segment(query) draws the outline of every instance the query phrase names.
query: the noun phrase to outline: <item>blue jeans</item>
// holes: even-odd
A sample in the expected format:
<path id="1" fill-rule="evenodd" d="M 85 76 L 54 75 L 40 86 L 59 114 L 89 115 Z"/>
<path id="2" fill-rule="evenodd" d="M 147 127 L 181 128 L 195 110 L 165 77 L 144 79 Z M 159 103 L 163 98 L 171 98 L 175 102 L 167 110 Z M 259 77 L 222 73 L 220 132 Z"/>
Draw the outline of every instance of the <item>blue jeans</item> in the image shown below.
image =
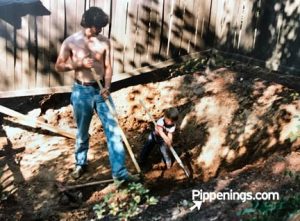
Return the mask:
<path id="1" fill-rule="evenodd" d="M 141 166 L 144 166 L 153 148 L 156 144 L 158 144 L 164 160 L 166 164 L 171 163 L 171 158 L 169 155 L 167 146 L 161 137 L 157 135 L 153 132 L 151 132 L 148 137 L 146 142 L 144 145 L 140 155 L 140 162 Z"/>
<path id="2" fill-rule="evenodd" d="M 74 83 L 73 90 L 71 96 L 71 103 L 73 107 L 75 120 L 76 120 L 78 131 L 77 129 L 76 140 L 75 155 L 76 165 L 81 166 L 87 165 L 87 155 L 89 147 L 89 132 L 88 134 L 90 123 L 95 109 L 102 123 L 106 137 L 107 141 L 109 156 L 110 163 L 112 171 L 112 176 L 116 178 L 125 178 L 129 175 L 125 166 L 125 156 L 124 147 L 122 142 L 120 130 L 117 124 L 109 110 L 107 105 L 102 97 L 99 93 L 99 89 L 92 86 L 85 86 Z M 111 97 L 108 98 L 113 107 L 113 103 Z"/>

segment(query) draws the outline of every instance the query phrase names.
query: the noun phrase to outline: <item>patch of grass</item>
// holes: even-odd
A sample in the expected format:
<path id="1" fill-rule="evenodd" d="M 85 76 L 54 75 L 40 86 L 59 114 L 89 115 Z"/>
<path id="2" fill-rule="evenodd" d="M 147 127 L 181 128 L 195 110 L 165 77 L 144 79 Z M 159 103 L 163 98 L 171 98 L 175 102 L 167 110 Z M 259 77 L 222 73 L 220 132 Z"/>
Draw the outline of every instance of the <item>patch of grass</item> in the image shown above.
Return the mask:
<path id="1" fill-rule="evenodd" d="M 296 139 L 300 137 L 300 125 L 297 125 L 297 130 L 295 132 L 291 132 L 289 135 L 290 142 L 294 142 Z M 294 118 L 298 119 L 299 122 L 300 120 L 300 116 L 296 115 Z"/>
<path id="2" fill-rule="evenodd" d="M 251 207 L 246 208 L 238 212 L 236 215 L 241 216 L 242 220 L 247 221 L 281 221 L 286 220 L 292 215 L 299 212 L 300 198 L 300 193 L 296 193 L 296 194 L 285 197 L 277 201 L 252 201 Z M 285 171 L 285 175 L 293 179 L 298 184 L 300 180 L 299 177 L 299 173 L 294 173 L 290 171 Z"/>
<path id="3" fill-rule="evenodd" d="M 296 194 L 296 195 L 288 197 L 282 198 L 281 200 L 277 201 L 253 201 L 251 207 L 244 209 L 241 211 L 239 211 L 237 215 L 242 217 L 242 220 L 247 221 L 280 221 L 287 220 L 289 216 L 295 213 L 299 210 L 300 200 L 300 194 Z"/>
<path id="4" fill-rule="evenodd" d="M 93 210 L 95 214 L 97 220 L 101 219 L 107 216 L 112 216 L 117 218 L 121 220 L 126 220 L 137 215 L 142 211 L 142 207 L 145 208 L 151 205 L 157 204 L 158 200 L 154 197 L 149 195 L 149 190 L 144 187 L 141 183 L 130 183 L 126 188 L 122 189 L 118 189 L 116 192 L 106 195 L 102 201 L 95 205 L 94 204 Z"/>

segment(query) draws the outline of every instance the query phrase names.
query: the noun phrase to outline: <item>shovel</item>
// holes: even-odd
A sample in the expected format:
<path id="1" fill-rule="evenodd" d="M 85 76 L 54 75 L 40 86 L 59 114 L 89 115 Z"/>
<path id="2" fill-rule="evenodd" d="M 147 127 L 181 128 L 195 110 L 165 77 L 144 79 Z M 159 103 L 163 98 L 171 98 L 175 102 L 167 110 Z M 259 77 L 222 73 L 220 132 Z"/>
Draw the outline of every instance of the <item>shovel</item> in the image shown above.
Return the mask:
<path id="1" fill-rule="evenodd" d="M 169 146 L 169 148 L 175 159 L 183 170 L 184 170 L 185 173 L 188 178 L 190 177 L 190 174 L 186 167 L 185 167 L 183 163 L 176 152 L 172 146 Z M 145 105 L 142 100 L 139 100 L 140 103 L 143 107 L 148 116 L 155 126 L 157 126 L 157 124 L 153 117 L 150 113 L 146 106 Z"/>
<path id="2" fill-rule="evenodd" d="M 66 186 L 61 183 L 57 182 L 56 184 L 57 188 L 58 186 L 59 192 L 63 192 L 72 190 L 80 188 L 92 186 L 104 184 L 111 183 L 115 182 L 114 181 L 113 179 L 110 179 L 106 180 L 90 182 L 82 184 L 73 185 L 69 186 Z"/>
<path id="3" fill-rule="evenodd" d="M 119 127 L 123 141 L 124 142 L 126 147 L 133 162 L 135 166 L 138 173 L 140 174 L 141 172 L 141 170 L 136 160 L 131 147 L 128 141 L 124 132 L 120 126 L 118 120 L 117 114 L 115 110 L 109 100 L 110 99 L 105 99 L 105 102 L 108 107 L 110 112 L 113 116 L 115 121 L 116 121 L 118 127 Z M 103 87 L 98 77 L 94 68 L 91 68 L 91 71 L 93 75 L 94 79 L 97 83 L 101 91 L 103 88 Z"/>

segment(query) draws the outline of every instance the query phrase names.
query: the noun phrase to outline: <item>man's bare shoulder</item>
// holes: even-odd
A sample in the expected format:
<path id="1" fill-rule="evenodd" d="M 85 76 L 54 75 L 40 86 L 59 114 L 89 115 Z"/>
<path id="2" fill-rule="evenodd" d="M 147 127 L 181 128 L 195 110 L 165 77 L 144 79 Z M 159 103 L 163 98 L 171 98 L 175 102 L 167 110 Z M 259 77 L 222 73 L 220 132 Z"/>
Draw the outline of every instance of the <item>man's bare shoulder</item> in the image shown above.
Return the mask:
<path id="1" fill-rule="evenodd" d="M 97 38 L 100 42 L 102 42 L 107 45 L 110 45 L 110 39 L 102 35 L 98 35 Z"/>
<path id="2" fill-rule="evenodd" d="M 65 39 L 65 42 L 68 43 L 73 43 L 77 41 L 79 41 L 83 39 L 83 35 L 81 31 L 77 32 L 71 35 Z"/>

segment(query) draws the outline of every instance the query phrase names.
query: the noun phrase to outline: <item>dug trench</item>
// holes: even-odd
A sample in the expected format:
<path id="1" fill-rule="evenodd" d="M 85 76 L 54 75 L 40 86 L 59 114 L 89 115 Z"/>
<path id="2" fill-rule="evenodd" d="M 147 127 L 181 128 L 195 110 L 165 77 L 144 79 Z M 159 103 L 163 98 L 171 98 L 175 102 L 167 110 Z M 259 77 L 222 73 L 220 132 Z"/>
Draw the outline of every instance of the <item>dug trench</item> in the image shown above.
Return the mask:
<path id="1" fill-rule="evenodd" d="M 224 190 L 228 188 L 253 191 L 271 190 L 286 191 L 286 186 L 299 192 L 299 187 L 290 180 L 284 179 L 284 171 L 288 170 L 300 172 L 299 153 L 299 138 L 291 139 L 298 131 L 300 111 L 299 95 L 297 91 L 297 85 L 292 89 L 281 82 L 277 83 L 278 75 L 265 72 L 267 80 L 263 77 L 264 70 L 237 65 L 231 68 L 222 68 L 211 70 L 184 71 L 178 66 L 172 69 L 168 68 L 146 75 L 137 76 L 125 81 L 114 84 L 112 96 L 119 116 L 119 121 L 137 158 L 149 132 L 152 128 L 151 122 L 138 101 L 142 99 L 156 120 L 162 115 L 163 111 L 171 107 L 177 107 L 180 113 L 174 140 L 174 148 L 193 176 L 188 180 L 179 164 L 174 161 L 172 169 L 166 170 L 158 149 L 154 150 L 149 160 L 151 164 L 144 174 L 144 184 L 154 196 L 159 197 L 159 203 L 155 206 L 150 206 L 132 219 L 151 220 L 155 219 L 218 220 L 237 220 L 235 212 L 244 206 L 231 203 L 216 202 L 204 206 L 205 212 L 191 212 L 183 202 L 191 201 L 191 189 L 202 188 L 206 190 Z M 106 192 L 106 185 L 99 185 L 77 189 L 71 193 L 76 198 L 73 203 L 69 198 L 64 198 L 56 186 L 57 182 L 66 185 L 84 184 L 93 181 L 111 179 L 111 175 L 104 133 L 99 119 L 94 114 L 90 127 L 90 143 L 88 172 L 75 182 L 70 176 L 74 163 L 74 147 L 75 141 L 44 130 L 23 126 L 11 117 L 1 116 L 1 150 L 0 154 L 1 176 L 1 195 L 0 220 L 84 220 L 95 217 L 90 207 L 102 200 Z M 52 94 L 54 95 L 2 99 L 0 104 L 57 127 L 75 134 L 76 128 L 73 116 L 72 107 L 69 102 L 70 94 Z M 127 166 L 130 172 L 135 173 L 135 167 L 127 155 Z M 277 184 L 272 183 L 275 178 Z"/>

